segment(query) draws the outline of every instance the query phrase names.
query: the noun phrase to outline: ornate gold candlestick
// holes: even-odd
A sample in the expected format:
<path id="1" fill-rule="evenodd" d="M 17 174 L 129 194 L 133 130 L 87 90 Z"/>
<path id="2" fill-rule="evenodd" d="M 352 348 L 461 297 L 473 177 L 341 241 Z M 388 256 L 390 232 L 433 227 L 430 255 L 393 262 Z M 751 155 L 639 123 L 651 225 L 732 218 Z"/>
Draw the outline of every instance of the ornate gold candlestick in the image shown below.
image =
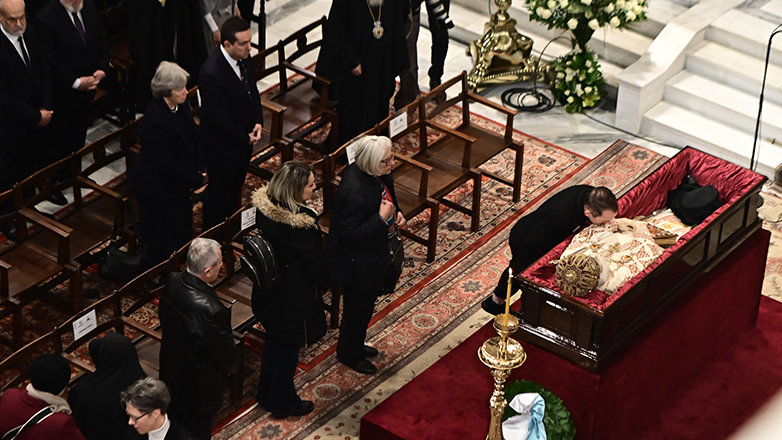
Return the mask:
<path id="1" fill-rule="evenodd" d="M 491 373 L 494 378 L 494 389 L 489 404 L 491 412 L 490 428 L 486 440 L 503 440 L 501 421 L 507 402 L 503 393 L 504 384 L 512 370 L 522 365 L 526 359 L 526 353 L 519 342 L 509 337 L 518 329 L 519 323 L 517 317 L 507 314 L 500 314 L 494 318 L 494 327 L 500 336 L 491 338 L 484 343 L 478 352 L 479 359 L 490 368 Z"/>
<path id="2" fill-rule="evenodd" d="M 492 15 L 485 27 L 485 33 L 481 39 L 473 41 L 467 50 L 467 54 L 473 57 L 474 66 L 468 75 L 468 84 L 472 90 L 492 84 L 504 84 L 535 79 L 550 81 L 549 66 L 545 63 L 538 64 L 538 58 L 531 55 L 533 40 L 519 33 L 515 27 L 516 21 L 508 16 L 507 11 L 511 5 L 511 0 L 493 0 L 499 11 Z"/>

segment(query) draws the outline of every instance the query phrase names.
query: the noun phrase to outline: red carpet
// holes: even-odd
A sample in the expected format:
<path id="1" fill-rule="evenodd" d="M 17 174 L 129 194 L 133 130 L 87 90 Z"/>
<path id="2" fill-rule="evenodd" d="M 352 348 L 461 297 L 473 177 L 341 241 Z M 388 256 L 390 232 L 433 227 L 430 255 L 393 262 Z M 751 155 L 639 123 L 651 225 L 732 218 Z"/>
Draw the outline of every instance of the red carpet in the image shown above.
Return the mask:
<path id="1" fill-rule="evenodd" d="M 658 319 L 658 325 L 646 331 L 622 358 L 597 376 L 530 344 L 523 344 L 528 354 L 527 362 L 512 374 L 511 380 L 525 378 L 544 385 L 561 397 L 573 415 L 578 439 L 724 439 L 782 387 L 782 371 L 777 367 L 782 351 L 782 304 L 759 295 L 769 235 L 767 231 L 759 231 L 712 272 L 700 281 L 690 297 L 680 301 Z M 492 386 L 488 369 L 479 362 L 476 354 L 480 345 L 496 333 L 487 325 L 365 416 L 361 423 L 361 437 L 374 440 L 399 439 L 484 438 L 488 428 L 488 401 Z M 760 301 L 762 301 L 757 326 L 753 324 Z"/>

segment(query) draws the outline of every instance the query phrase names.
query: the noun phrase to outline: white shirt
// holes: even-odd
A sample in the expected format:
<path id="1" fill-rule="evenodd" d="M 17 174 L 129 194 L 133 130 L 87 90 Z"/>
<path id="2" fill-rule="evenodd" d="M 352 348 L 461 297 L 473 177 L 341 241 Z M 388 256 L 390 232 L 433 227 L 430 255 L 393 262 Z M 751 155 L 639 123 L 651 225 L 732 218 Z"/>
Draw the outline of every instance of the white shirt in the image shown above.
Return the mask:
<path id="1" fill-rule="evenodd" d="M 237 76 L 240 80 L 242 79 L 241 75 L 241 71 L 237 60 L 234 59 L 229 55 L 221 43 L 220 48 L 220 49 L 223 55 L 229 64 L 233 69 Z"/>
<path id="2" fill-rule="evenodd" d="M 8 38 L 12 45 L 16 50 L 23 62 L 24 62 L 24 57 L 21 50 L 18 39 L 20 37 L 9 34 L 0 24 L 0 28 L 5 36 Z M 29 55 L 29 47 L 28 49 L 25 42 L 25 51 L 26 49 Z"/>
<path id="3" fill-rule="evenodd" d="M 163 425 L 159 429 L 152 431 L 148 432 L 148 440 L 164 440 L 165 437 L 171 425 L 171 423 L 166 414 L 165 417 L 165 421 Z"/>

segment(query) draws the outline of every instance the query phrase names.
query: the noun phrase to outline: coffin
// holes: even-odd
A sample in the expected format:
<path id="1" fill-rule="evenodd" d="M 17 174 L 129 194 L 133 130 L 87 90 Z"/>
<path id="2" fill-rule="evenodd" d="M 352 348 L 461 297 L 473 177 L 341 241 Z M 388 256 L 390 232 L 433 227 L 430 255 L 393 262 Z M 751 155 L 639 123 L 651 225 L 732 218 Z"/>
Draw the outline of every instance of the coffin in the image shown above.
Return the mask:
<path id="1" fill-rule="evenodd" d="M 532 343 L 594 372 L 606 366 L 646 326 L 672 303 L 687 293 L 690 286 L 732 252 L 762 225 L 757 215 L 761 187 L 767 179 L 759 174 L 687 146 L 619 199 L 619 216 L 629 218 L 649 214 L 666 205 L 667 191 L 677 187 L 686 175 L 693 174 L 702 185 L 712 184 L 718 189 L 723 205 L 703 222 L 684 235 L 645 270 L 634 277 L 611 296 L 596 290 L 581 298 L 569 296 L 557 288 L 552 260 L 556 260 L 571 241 L 571 236 L 516 277 L 522 287 L 521 308 L 523 319 L 514 338 Z"/>

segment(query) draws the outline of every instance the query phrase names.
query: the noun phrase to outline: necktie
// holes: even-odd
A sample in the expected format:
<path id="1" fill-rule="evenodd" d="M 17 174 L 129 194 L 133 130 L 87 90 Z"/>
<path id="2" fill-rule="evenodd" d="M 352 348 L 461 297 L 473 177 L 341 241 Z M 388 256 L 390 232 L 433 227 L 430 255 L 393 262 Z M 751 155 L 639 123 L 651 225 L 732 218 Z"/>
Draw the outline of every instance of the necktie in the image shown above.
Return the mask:
<path id="1" fill-rule="evenodd" d="M 237 63 L 240 69 L 241 76 L 242 82 L 249 96 L 250 93 L 251 95 L 251 87 L 249 81 L 249 76 L 247 70 L 245 66 L 241 61 L 237 61 Z"/>
<path id="2" fill-rule="evenodd" d="M 18 36 L 18 42 L 21 49 L 23 59 L 28 69 L 31 69 L 31 64 L 29 56 L 27 51 L 25 47 L 24 41 L 22 36 Z"/>
<path id="3" fill-rule="evenodd" d="M 74 13 L 73 11 L 72 16 L 73 17 L 75 26 L 80 36 L 82 41 L 85 45 L 86 47 L 86 35 L 85 30 L 83 24 L 78 15 L 75 11 Z"/>

